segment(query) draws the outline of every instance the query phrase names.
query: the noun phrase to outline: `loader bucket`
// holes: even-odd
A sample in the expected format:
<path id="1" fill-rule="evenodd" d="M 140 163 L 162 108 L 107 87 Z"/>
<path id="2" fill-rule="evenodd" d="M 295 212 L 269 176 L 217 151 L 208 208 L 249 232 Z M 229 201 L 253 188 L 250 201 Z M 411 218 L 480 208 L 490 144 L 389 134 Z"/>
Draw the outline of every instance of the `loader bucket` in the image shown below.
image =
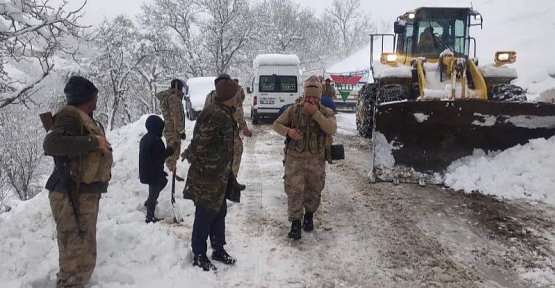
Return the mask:
<path id="1" fill-rule="evenodd" d="M 453 161 L 473 154 L 474 149 L 481 149 L 486 152 L 504 150 L 519 144 L 526 144 L 531 138 L 548 138 L 555 135 L 555 104 L 522 102 L 506 102 L 479 100 L 458 100 L 442 101 L 433 101 L 412 101 L 385 103 L 376 107 L 375 122 L 373 133 L 373 176 L 376 181 L 393 181 L 417 183 L 419 182 L 441 184 L 446 169 Z"/>

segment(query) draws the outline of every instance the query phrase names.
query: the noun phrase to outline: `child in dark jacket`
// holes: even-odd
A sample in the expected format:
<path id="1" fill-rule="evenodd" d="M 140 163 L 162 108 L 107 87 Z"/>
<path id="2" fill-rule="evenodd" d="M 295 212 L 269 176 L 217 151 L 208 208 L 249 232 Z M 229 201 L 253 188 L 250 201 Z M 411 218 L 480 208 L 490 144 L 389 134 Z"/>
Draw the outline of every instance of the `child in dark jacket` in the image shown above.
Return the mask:
<path id="1" fill-rule="evenodd" d="M 164 170 L 164 162 L 166 158 L 173 154 L 173 149 L 170 147 L 166 148 L 161 138 L 164 127 L 164 121 L 158 116 L 152 115 L 147 118 L 145 126 L 148 132 L 142 138 L 140 142 L 139 159 L 139 171 L 141 183 L 149 185 L 149 195 L 145 205 L 147 208 L 146 223 L 154 223 L 162 219 L 154 217 L 154 213 L 159 194 L 164 188 L 168 182 L 167 178 L 168 174 Z"/>

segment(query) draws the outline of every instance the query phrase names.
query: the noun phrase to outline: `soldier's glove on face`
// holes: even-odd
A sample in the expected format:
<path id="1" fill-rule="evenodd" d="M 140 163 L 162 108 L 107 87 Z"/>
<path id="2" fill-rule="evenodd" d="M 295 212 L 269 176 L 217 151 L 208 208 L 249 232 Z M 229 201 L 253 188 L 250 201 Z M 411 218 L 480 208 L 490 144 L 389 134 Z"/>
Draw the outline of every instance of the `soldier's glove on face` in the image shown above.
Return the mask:
<path id="1" fill-rule="evenodd" d="M 186 134 L 184 133 L 180 133 L 180 137 L 183 141 L 184 140 L 186 139 Z"/>

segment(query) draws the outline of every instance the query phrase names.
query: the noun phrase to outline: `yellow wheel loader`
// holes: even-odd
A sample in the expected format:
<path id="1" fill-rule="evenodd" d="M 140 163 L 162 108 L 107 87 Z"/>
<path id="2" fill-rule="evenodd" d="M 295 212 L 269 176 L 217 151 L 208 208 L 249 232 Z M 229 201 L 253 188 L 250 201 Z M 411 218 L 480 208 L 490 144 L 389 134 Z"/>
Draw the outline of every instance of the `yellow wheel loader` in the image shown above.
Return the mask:
<path id="1" fill-rule="evenodd" d="M 394 23 L 394 34 L 370 34 L 371 66 L 374 82 L 366 85 L 360 90 L 356 116 L 357 128 L 360 135 L 372 138 L 373 150 L 371 181 L 384 181 L 418 183 L 422 185 L 428 183 L 441 184 L 446 169 L 453 161 L 472 154 L 476 148 L 486 152 L 501 151 L 535 138 L 555 136 L 555 104 L 527 102 L 525 90 L 510 83 L 517 77 L 516 71 L 506 65 L 516 62 L 516 53 L 512 51 L 501 51 L 494 54 L 494 63 L 486 66 L 479 66 L 476 56 L 476 40 L 470 36 L 470 30 L 476 26 L 482 27 L 482 16 L 472 8 L 430 8 L 424 7 L 402 14 Z M 374 43 L 381 44 L 382 49 L 379 63 L 373 63 Z M 392 40 L 392 51 L 384 54 L 384 41 Z"/>

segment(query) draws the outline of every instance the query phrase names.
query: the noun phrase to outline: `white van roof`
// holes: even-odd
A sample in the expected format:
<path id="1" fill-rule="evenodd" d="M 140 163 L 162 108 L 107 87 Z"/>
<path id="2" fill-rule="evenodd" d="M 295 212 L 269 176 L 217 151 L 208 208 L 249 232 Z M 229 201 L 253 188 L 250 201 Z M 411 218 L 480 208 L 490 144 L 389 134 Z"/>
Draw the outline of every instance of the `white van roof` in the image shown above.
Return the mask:
<path id="1" fill-rule="evenodd" d="M 300 65 L 300 61 L 297 55 L 291 54 L 262 54 L 255 57 L 253 61 L 253 67 L 264 66 L 296 66 Z"/>

